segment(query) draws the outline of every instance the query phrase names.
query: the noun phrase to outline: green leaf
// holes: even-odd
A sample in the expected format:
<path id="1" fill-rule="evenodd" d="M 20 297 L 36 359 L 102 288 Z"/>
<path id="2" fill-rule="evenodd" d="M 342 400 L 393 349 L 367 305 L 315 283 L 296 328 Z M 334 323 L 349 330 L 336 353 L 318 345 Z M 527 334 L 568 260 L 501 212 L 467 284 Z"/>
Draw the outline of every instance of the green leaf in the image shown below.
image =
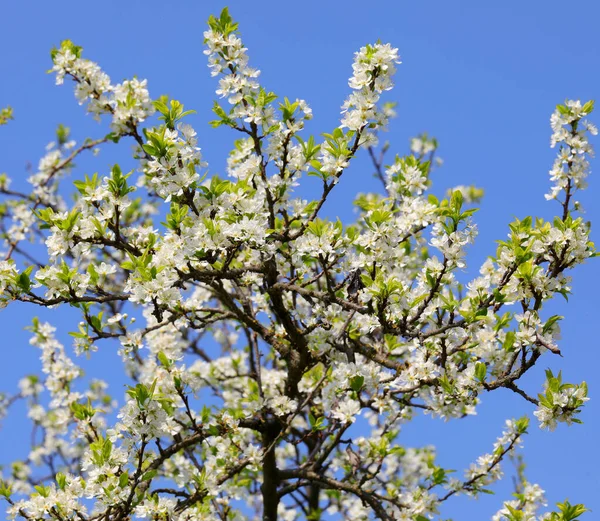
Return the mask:
<path id="1" fill-rule="evenodd" d="M 508 331 L 505 336 L 505 341 L 504 339 L 503 346 L 504 350 L 509 352 L 513 350 L 513 348 L 516 338 L 516 333 L 513 331 Z"/>
<path id="2" fill-rule="evenodd" d="M 594 110 L 594 105 L 595 101 L 594 100 L 590 100 L 584 104 L 582 108 L 582 112 L 589 114 Z"/>
<path id="3" fill-rule="evenodd" d="M 1 109 L 0 112 L 0 126 L 3 125 L 7 124 L 8 121 L 14 119 L 13 116 L 13 109 L 9 106 L 6 107 Z"/>
<path id="4" fill-rule="evenodd" d="M 129 479 L 129 475 L 127 470 L 125 470 L 119 477 L 119 486 L 120 488 L 124 488 L 128 485 Z"/>
<path id="5" fill-rule="evenodd" d="M 51 491 L 50 487 L 39 485 L 35 485 L 34 488 L 38 493 L 41 496 L 45 498 L 49 497 L 49 495 Z"/>
<path id="6" fill-rule="evenodd" d="M 162 365 L 166 368 L 170 368 L 172 364 L 172 360 L 171 360 L 167 357 L 163 351 L 160 351 L 157 355 L 157 357 Z"/>
<path id="7" fill-rule="evenodd" d="M 477 362 L 475 368 L 475 377 L 479 382 L 483 383 L 485 380 L 487 373 L 487 368 L 486 364 L 481 362 Z"/>
<path id="8" fill-rule="evenodd" d="M 108 461 L 112 452 L 112 443 L 108 437 L 104 441 L 101 454 L 104 462 Z"/>
<path id="9" fill-rule="evenodd" d="M 7 498 L 7 499 L 11 497 L 12 492 L 12 488 L 9 483 L 1 479 L 0 480 L 0 496 Z"/>
<path id="10" fill-rule="evenodd" d="M 515 421 L 515 426 L 518 434 L 525 434 L 529 425 L 529 418 L 526 416 L 524 416 Z"/>
<path id="11" fill-rule="evenodd" d="M 363 387 L 364 383 L 364 376 L 360 375 L 354 375 L 350 380 L 350 386 L 352 390 L 358 393 Z"/>
<path id="12" fill-rule="evenodd" d="M 545 334 L 550 332 L 553 330 L 556 323 L 564 318 L 563 316 L 557 315 L 553 315 L 547 320 L 542 329 L 542 333 Z"/>
<path id="13" fill-rule="evenodd" d="M 210 408 L 205 405 L 202 407 L 201 416 L 201 423 L 204 425 L 208 424 L 210 420 L 211 416 L 211 412 Z"/>
<path id="14" fill-rule="evenodd" d="M 562 503 L 558 503 L 559 510 L 561 511 L 562 517 L 557 519 L 561 521 L 576 521 L 578 517 L 584 513 L 590 511 L 582 504 L 571 505 L 567 500 Z"/>
<path id="15" fill-rule="evenodd" d="M 154 469 L 143 474 L 141 480 L 144 481 L 148 481 L 152 479 L 158 474 L 158 470 Z"/>
<path id="16" fill-rule="evenodd" d="M 69 138 L 70 132 L 70 128 L 63 125 L 64 124 L 59 124 L 56 131 L 57 141 L 60 147 L 61 146 L 65 144 L 66 144 Z"/>
<path id="17" fill-rule="evenodd" d="M 29 292 L 31 288 L 31 282 L 30 275 L 33 269 L 33 266 L 29 266 L 29 267 L 19 274 L 16 279 L 17 286 L 25 292 Z"/>
<path id="18" fill-rule="evenodd" d="M 66 481 L 66 476 L 62 473 L 60 472 L 56 474 L 56 481 L 57 485 L 60 490 L 64 490 L 66 486 L 67 482 Z"/>

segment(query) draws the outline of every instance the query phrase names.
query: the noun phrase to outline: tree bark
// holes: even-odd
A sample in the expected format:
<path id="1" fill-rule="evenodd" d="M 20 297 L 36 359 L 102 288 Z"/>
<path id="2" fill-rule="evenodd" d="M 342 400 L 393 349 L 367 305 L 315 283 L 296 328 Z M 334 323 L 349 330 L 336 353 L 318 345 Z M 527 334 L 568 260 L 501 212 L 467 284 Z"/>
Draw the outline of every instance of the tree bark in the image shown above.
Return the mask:
<path id="1" fill-rule="evenodd" d="M 264 450 L 266 451 L 263 458 L 263 482 L 261 490 L 263 502 L 263 521 L 277 521 L 278 514 L 277 513 L 279 501 L 277 490 L 279 482 L 278 471 L 276 463 L 275 446 L 271 447 L 281 430 L 281 426 L 277 420 L 268 420 L 262 438 Z"/>

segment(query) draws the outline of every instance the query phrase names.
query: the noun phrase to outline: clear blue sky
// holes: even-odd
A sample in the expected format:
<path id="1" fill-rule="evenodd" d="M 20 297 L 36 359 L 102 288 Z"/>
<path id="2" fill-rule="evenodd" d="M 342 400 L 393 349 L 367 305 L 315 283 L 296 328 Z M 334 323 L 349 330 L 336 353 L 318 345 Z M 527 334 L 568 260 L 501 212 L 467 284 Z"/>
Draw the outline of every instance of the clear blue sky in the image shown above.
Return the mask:
<path id="1" fill-rule="evenodd" d="M 437 192 L 454 185 L 475 183 L 487 190 L 482 209 L 476 216 L 481 234 L 469 257 L 471 274 L 495 248 L 494 241 L 505 237 L 509 220 L 531 214 L 549 218 L 558 212 L 558 205 L 543 200 L 549 185 L 548 174 L 555 152 L 549 149 L 549 117 L 555 105 L 567 98 L 599 98 L 600 72 L 600 3 L 595 0 L 580 1 L 524 0 L 447 2 L 286 0 L 217 2 L 144 0 L 89 2 L 35 0 L 3 3 L 0 42 L 3 74 L 0 83 L 0 105 L 13 105 L 16 120 L 0 130 L 0 172 L 5 171 L 20 184 L 26 177 L 26 163 L 36 164 L 59 122 L 72 128 L 75 140 L 100 136 L 103 131 L 74 101 L 71 84 L 59 88 L 45 71 L 51 67 L 49 49 L 67 37 L 84 48 L 84 56 L 98 62 L 115 82 L 134 75 L 148 79 L 151 95 L 170 94 L 198 112 L 191 119 L 212 172 L 223 172 L 225 156 L 235 136 L 226 129 L 211 130 L 208 124 L 216 83 L 207 70 L 202 41 L 206 18 L 226 4 L 239 23 L 253 66 L 262 69 L 262 84 L 281 96 L 306 98 L 316 115 L 309 129 L 316 134 L 329 131 L 339 123 L 339 108 L 347 93 L 353 52 L 366 43 L 380 39 L 399 48 L 404 63 L 399 67 L 395 89 L 388 99 L 398 100 L 398 116 L 388 132 L 392 153 L 406 153 L 409 137 L 425 130 L 438 138 L 445 165 L 434 174 Z M 524 443 L 529 480 L 542 484 L 551 503 L 565 499 L 585 503 L 595 511 L 582 519 L 594 519 L 600 511 L 600 476 L 595 469 L 600 463 L 600 392 L 598 338 L 600 266 L 597 260 L 575 270 L 571 302 L 557 302 L 551 313 L 564 314 L 562 348 L 564 360 L 548 355 L 523 384 L 531 395 L 539 392 L 545 367 L 561 367 L 567 381 L 589 381 L 591 398 L 583 413 L 584 426 L 562 427 L 552 434 L 540 431 L 534 422 Z M 532 411 L 529 405 L 507 391 L 484 397 L 477 417 L 448 424 L 421 419 L 403 431 L 401 440 L 409 445 L 438 444 L 441 463 L 459 470 L 490 449 L 506 418 Z M 20 376 L 38 370 L 37 354 L 23 329 L 30 321 L 32 310 L 17 307 L 0 311 L 1 332 L 0 390 L 13 390 Z M 338 198 L 326 208 L 329 215 L 340 215 L 347 222 L 352 216 L 350 201 L 356 190 L 378 189 L 364 156 L 353 164 L 338 188 Z M 496 494 L 477 502 L 456 499 L 443 514 L 459 521 L 488 520 L 510 493 L 510 479 Z M 23 448 L 27 437 L 22 416 L 17 410 L 15 427 L 8 418 L 0 432 L 0 462 L 4 463 Z M 589 190 L 581 197 L 589 219 L 598 224 L 591 237 L 600 243 L 600 179 L 592 173 Z M 121 155 L 109 149 L 93 161 L 82 160 L 74 176 L 106 170 Z M 57 325 L 66 344 L 70 342 L 65 332 L 75 329 L 75 314 L 54 310 L 41 315 Z M 116 346 L 106 345 L 93 361 L 95 370 L 113 372 Z M 600 124 L 600 111 L 591 119 Z"/>

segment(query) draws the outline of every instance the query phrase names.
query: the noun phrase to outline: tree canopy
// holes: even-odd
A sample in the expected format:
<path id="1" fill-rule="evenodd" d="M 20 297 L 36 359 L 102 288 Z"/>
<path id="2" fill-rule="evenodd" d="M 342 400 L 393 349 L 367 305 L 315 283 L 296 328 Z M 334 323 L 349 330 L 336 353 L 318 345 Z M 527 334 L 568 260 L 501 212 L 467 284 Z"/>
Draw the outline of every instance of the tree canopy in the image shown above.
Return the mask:
<path id="1" fill-rule="evenodd" d="M 252 68 L 236 24 L 225 8 L 218 17 L 210 17 L 204 37 L 211 75 L 219 80 L 212 127 L 229 127 L 236 139 L 227 161 L 227 177 L 209 173 L 183 103 L 166 97 L 151 98 L 146 81 L 135 78 L 116 84 L 69 39 L 50 52 L 57 85 L 72 81 L 77 99 L 97 120 L 110 123 L 110 133 L 77 144 L 63 125 L 30 179 L 29 193 L 11 189 L 9 176 L 0 176 L 0 216 L 5 248 L 0 265 L 1 306 L 19 302 L 49 308 L 75 307 L 81 315 L 72 332 L 74 356 L 57 339 L 53 325 L 33 319 L 31 343 L 41 350 L 43 377 L 24 377 L 17 391 L 1 396 L 0 413 L 23 400 L 34 428 L 31 452 L 2 475 L 0 491 L 11 517 L 33 520 L 123 521 L 134 518 L 181 521 L 367 519 L 424 521 L 443 514 L 445 502 L 457 494 L 480 495 L 502 477 L 502 463 L 520 444 L 529 427 L 530 417 L 509 419 L 493 447 L 462 472 L 438 465 L 434 447 L 407 447 L 399 441 L 400 428 L 420 412 L 452 422 L 475 413 L 482 394 L 506 388 L 528 401 L 538 426 L 553 430 L 559 422 L 575 423 L 588 395 L 586 383 L 568 383 L 548 369 L 545 387 L 534 397 L 519 386 L 519 379 L 544 357 L 559 356 L 560 316 L 547 313 L 546 303 L 570 294 L 569 270 L 597 254 L 575 197 L 585 186 L 596 127 L 586 119 L 595 104 L 570 100 L 557 106 L 551 117 L 551 145 L 558 149 L 546 198 L 557 203 L 558 215 L 552 222 L 530 216 L 510 223 L 505 237 L 471 282 L 460 282 L 466 254 L 477 233 L 473 216 L 483 193 L 476 187 L 459 185 L 441 199 L 430 193 L 432 171 L 437 167 L 437 140 L 424 134 L 412 140 L 410 153 L 389 158 L 390 145 L 378 142 L 395 106 L 380 99 L 391 88 L 399 59 L 398 49 L 380 42 L 364 46 L 355 55 L 339 127 L 319 137 L 307 136 L 303 127 L 313 114 L 305 100 L 281 98 L 261 86 L 258 69 Z M 380 193 L 356 194 L 357 220 L 351 224 L 325 218 L 322 209 L 358 153 L 369 154 L 382 189 Z M 542 487 L 519 475 L 515 497 L 504 502 L 494 521 L 575 521 L 586 507 L 565 501 L 547 512 Z M 85 380 L 76 356 L 92 356 L 108 342 L 119 342 L 123 373 L 132 381 L 124 397 L 113 397 L 102 380 Z M 138 169 L 125 173 L 117 163 L 109 171 L 67 180 L 80 154 L 115 145 L 132 148 Z M 294 194 L 303 176 L 315 176 L 320 184 L 320 195 L 309 201 Z M 10 124 L 11 109 L 1 112 L 0 125 Z"/>

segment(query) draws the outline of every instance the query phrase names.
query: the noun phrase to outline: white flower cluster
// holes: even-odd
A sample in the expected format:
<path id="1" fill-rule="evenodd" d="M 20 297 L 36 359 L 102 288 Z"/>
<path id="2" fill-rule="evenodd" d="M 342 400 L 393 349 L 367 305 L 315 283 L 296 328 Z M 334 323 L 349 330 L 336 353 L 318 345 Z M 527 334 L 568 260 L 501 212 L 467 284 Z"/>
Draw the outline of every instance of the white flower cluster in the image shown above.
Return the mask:
<path id="1" fill-rule="evenodd" d="M 209 29 L 204 34 L 205 43 L 207 47 L 204 52 L 208 57 L 212 76 L 223 75 L 219 80 L 219 87 L 216 92 L 222 98 L 226 97 L 233 108 L 227 117 L 232 120 L 239 119 L 246 123 L 267 129 L 275 123 L 274 114 L 274 109 L 270 103 L 272 97 L 261 88 L 257 80 L 260 70 L 248 66 L 248 57 L 242 41 L 236 33 L 237 25 L 233 21 L 225 9 L 219 18 L 211 17 L 209 21 Z M 223 116 L 226 113 L 221 109 Z"/>
<path id="2" fill-rule="evenodd" d="M 539 485 L 535 484 L 525 483 L 521 492 L 515 494 L 517 499 L 504 502 L 503 508 L 498 511 L 492 518 L 492 521 L 510 521 L 515 520 L 514 512 L 518 512 L 522 513 L 518 521 L 538 521 L 537 511 L 541 508 L 547 505 L 546 499 L 544 495 L 544 491 Z"/>
<path id="3" fill-rule="evenodd" d="M 18 273 L 14 261 L 4 261 L 0 261 L 0 295 L 4 295 L 7 289 L 15 285 L 15 280 Z"/>
<path id="4" fill-rule="evenodd" d="M 387 180 L 386 187 L 390 196 L 399 199 L 405 196 L 410 196 L 421 195 L 426 189 L 428 185 L 428 170 L 426 166 L 412 156 L 406 158 L 397 157 L 392 165 L 387 168 L 385 173 Z"/>
<path id="5" fill-rule="evenodd" d="M 155 112 L 146 85 L 146 80 L 141 81 L 134 79 L 115 85 L 111 84 L 110 77 L 95 63 L 89 60 L 81 58 L 81 47 L 76 46 L 70 40 L 66 40 L 61 43 L 61 48 L 53 50 L 52 55 L 54 64 L 52 71 L 56 73 L 56 84 L 62 84 L 66 75 L 71 76 L 76 83 L 75 94 L 80 104 L 87 103 L 87 108 L 98 120 L 102 114 L 112 114 L 112 130 L 116 135 L 126 134 L 134 131 L 137 124 L 142 122 Z"/>
<path id="6" fill-rule="evenodd" d="M 196 131 L 188 124 L 179 123 L 176 130 L 170 130 L 165 128 L 161 136 L 162 148 L 157 156 L 153 154 L 146 166 L 146 172 L 149 177 L 149 185 L 155 190 L 157 194 L 168 202 L 175 196 L 180 196 L 201 178 L 195 169 L 207 166 L 202 160 L 200 149 L 197 145 Z"/>
<path id="7" fill-rule="evenodd" d="M 500 464 L 505 455 L 511 453 L 520 444 L 522 435 L 526 432 L 526 428 L 528 424 L 528 418 L 526 417 L 517 420 L 506 420 L 506 428 L 494 444 L 494 449 L 492 453 L 486 454 L 479 457 L 475 463 L 471 465 L 465 475 L 467 480 L 468 485 L 464 487 L 468 494 L 476 496 L 480 491 L 501 478 L 503 474 Z M 451 488 L 457 486 L 454 480 Z"/>
<path id="8" fill-rule="evenodd" d="M 65 156 L 74 148 L 76 144 L 72 139 L 61 143 L 52 142 L 47 145 L 46 150 L 47 153 L 39 160 L 37 172 L 29 177 L 28 181 L 34 188 L 34 194 L 46 205 L 61 206 L 64 204 L 59 196 L 56 192 L 56 185 L 50 182 L 56 177 L 63 176 L 71 170 L 71 165 L 60 166 L 65 160 Z"/>
<path id="9" fill-rule="evenodd" d="M 305 100 L 298 99 L 291 103 L 286 98 L 285 103 L 281 106 L 283 118 L 278 125 L 278 129 L 273 132 L 266 151 L 273 160 L 275 165 L 279 168 L 281 173 L 270 178 L 269 182 L 272 192 L 281 192 L 281 185 L 287 178 L 296 174 L 296 182 L 292 185 L 297 186 L 298 177 L 297 173 L 309 168 L 305 151 L 307 146 L 299 139 L 300 143 L 294 143 L 293 137 L 303 130 L 305 122 L 312 119 L 312 110 Z"/>
<path id="10" fill-rule="evenodd" d="M 588 395 L 588 389 L 585 382 L 576 385 L 572 384 L 563 384 L 560 372 L 556 377 L 548 370 L 546 373 L 547 377 L 545 385 L 545 393 L 539 395 L 539 405 L 534 414 L 540 423 L 540 428 L 546 428 L 552 431 L 556 429 L 558 422 L 564 422 L 568 424 L 581 422 L 576 416 L 580 411 L 583 404 L 589 400 Z"/>
<path id="11" fill-rule="evenodd" d="M 55 519 L 59 515 L 60 519 L 69 520 L 80 519 L 87 514 L 87 508 L 82 500 L 85 493 L 84 480 L 78 476 L 61 474 L 57 475 L 58 486 L 53 483 L 49 486 L 42 486 L 33 494 L 29 500 L 19 500 L 7 509 L 8 518 L 23 517 L 30 519 Z"/>
<path id="12" fill-rule="evenodd" d="M 358 131 L 370 124 L 374 124 L 374 128 L 383 127 L 387 124 L 387 117 L 385 111 L 377 109 L 377 104 L 383 92 L 389 90 L 393 87 L 392 78 L 396 70 L 395 64 L 401 63 L 399 59 L 398 50 L 389 44 L 376 43 L 361 48 L 355 55 L 353 66 L 353 75 L 349 81 L 349 86 L 354 90 L 343 104 L 342 109 L 344 116 L 342 120 L 342 128 Z"/>
<path id="13" fill-rule="evenodd" d="M 437 140 L 428 136 L 427 134 L 423 134 L 416 137 L 411 138 L 410 145 L 410 149 L 412 154 L 419 157 L 425 157 L 431 154 L 436 151 L 437 147 Z"/>
<path id="14" fill-rule="evenodd" d="M 7 234 L 15 246 L 18 242 L 28 239 L 32 239 L 33 228 L 36 220 L 35 211 L 39 206 L 50 206 L 57 209 L 65 208 L 65 204 L 57 189 L 60 178 L 65 176 L 71 169 L 72 165 L 65 156 L 75 147 L 75 141 L 67 140 L 68 134 L 67 128 L 59 125 L 59 130 L 65 133 L 63 141 L 49 143 L 46 148 L 46 154 L 39 160 L 37 172 L 28 177 L 28 181 L 33 187 L 31 198 L 12 200 L 9 205 L 10 211 L 11 223 L 7 230 Z M 4 189 L 8 189 L 10 179 L 5 178 L 6 184 Z"/>
<path id="15" fill-rule="evenodd" d="M 255 95 L 260 85 L 255 79 L 260 75 L 260 71 L 248 66 L 247 48 L 243 46 L 242 40 L 233 32 L 226 34 L 218 27 L 212 28 L 204 32 L 205 43 L 208 47 L 204 51 L 208 58 L 212 76 L 224 75 L 219 81 L 219 88 L 216 93 L 222 97 L 227 97 L 230 104 L 237 105 L 248 95 Z"/>
<path id="16" fill-rule="evenodd" d="M 75 268 L 71 268 L 64 262 L 61 266 L 50 265 L 41 269 L 36 272 L 35 277 L 40 286 L 46 286 L 46 296 L 48 299 L 77 297 L 83 297 L 88 287 L 90 280 L 90 276 L 85 273 L 81 273 Z"/>
<path id="17" fill-rule="evenodd" d="M 67 356 L 61 343 L 56 340 L 54 336 L 56 328 L 48 323 L 40 323 L 35 320 L 33 330 L 35 334 L 31 339 L 30 343 L 41 349 L 42 370 L 47 376 L 43 386 L 51 393 L 53 400 L 49 406 L 53 407 L 68 406 L 73 402 L 81 398 L 80 394 L 76 393 L 71 390 L 71 383 L 76 379 L 82 375 L 82 370 L 74 364 L 72 360 Z"/>
<path id="18" fill-rule="evenodd" d="M 561 191 L 565 191 L 567 201 L 576 190 L 585 188 L 585 182 L 590 170 L 588 158 L 594 156 L 594 151 L 587 138 L 587 133 L 597 135 L 598 131 L 597 127 L 591 123 L 582 119 L 592 111 L 594 103 L 590 101 L 582 105 L 580 101 L 567 100 L 564 105 L 558 105 L 551 118 L 551 125 L 553 132 L 551 139 L 551 147 L 560 146 L 558 156 L 550 172 L 551 180 L 554 183 L 550 192 L 546 195 L 546 199 L 556 199 Z"/>
<path id="19" fill-rule="evenodd" d="M 155 110 L 147 88 L 147 80 L 139 80 L 135 78 L 131 80 L 127 80 L 120 84 L 115 85 L 112 89 L 112 96 L 109 102 L 112 108 L 113 117 L 112 126 L 112 130 L 117 134 L 125 134 L 132 131 L 133 126 L 144 121 L 153 114 Z"/>
<path id="20" fill-rule="evenodd" d="M 436 223 L 432 229 L 432 236 L 430 244 L 439 250 L 444 256 L 450 264 L 460 268 L 466 268 L 465 258 L 466 252 L 466 246 L 473 243 L 477 234 L 477 226 L 468 220 L 464 229 L 449 231 L 440 223 Z"/>

